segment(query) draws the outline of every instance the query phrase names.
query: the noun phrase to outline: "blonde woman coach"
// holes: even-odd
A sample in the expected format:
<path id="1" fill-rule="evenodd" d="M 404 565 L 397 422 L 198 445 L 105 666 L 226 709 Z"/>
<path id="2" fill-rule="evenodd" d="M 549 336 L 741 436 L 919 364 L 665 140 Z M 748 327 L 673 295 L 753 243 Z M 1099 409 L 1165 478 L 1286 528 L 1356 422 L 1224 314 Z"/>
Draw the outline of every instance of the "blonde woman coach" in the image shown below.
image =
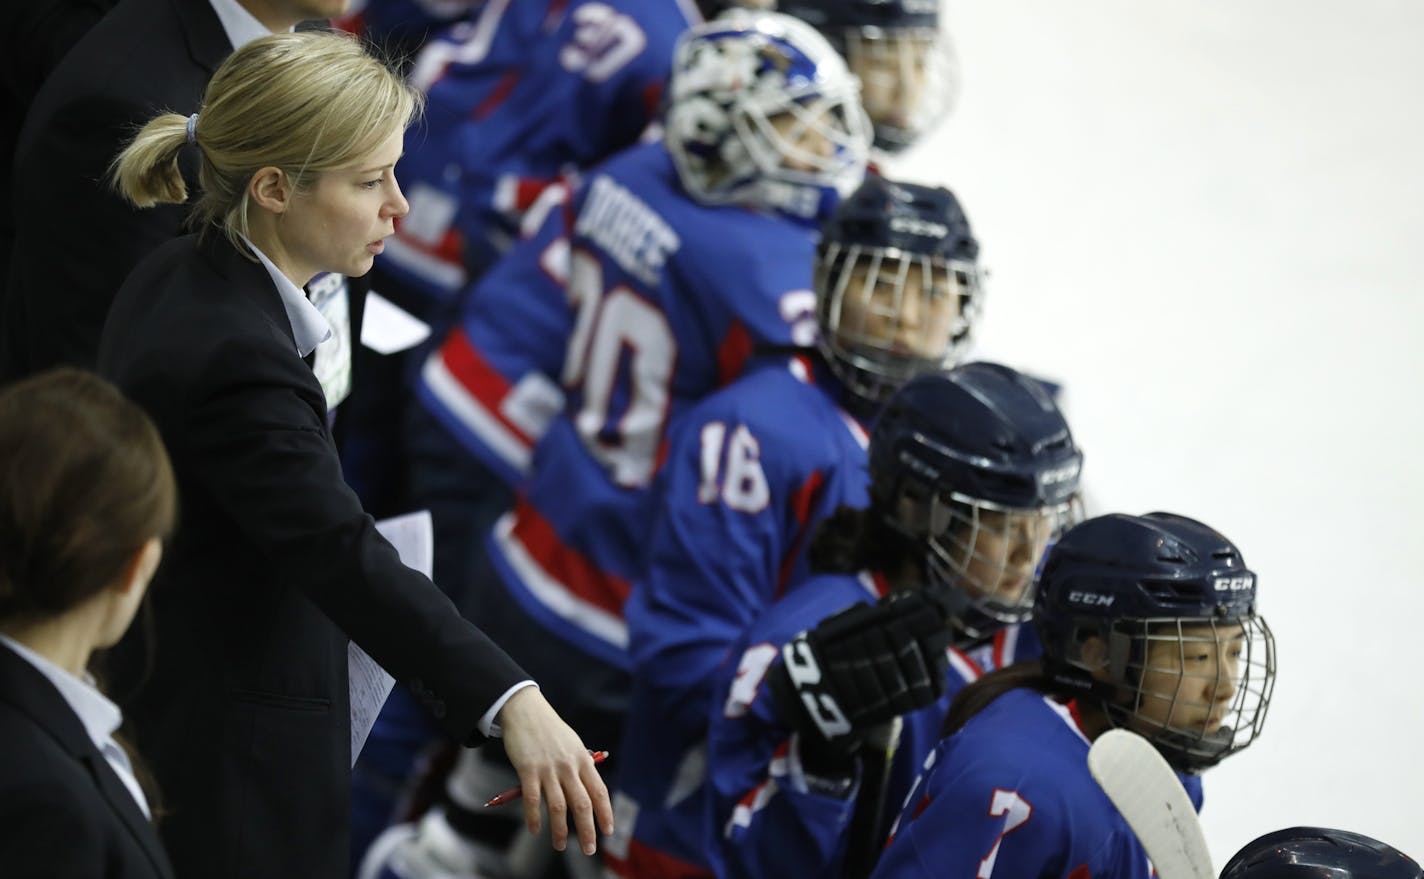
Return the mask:
<path id="1" fill-rule="evenodd" d="M 524 786 L 526 822 L 536 830 L 545 804 L 556 848 L 563 848 L 571 812 L 584 850 L 593 851 L 597 826 L 611 833 L 612 815 L 607 793 L 583 744 L 506 654 L 462 618 L 431 582 L 401 565 L 344 482 L 330 435 L 326 399 L 341 372 L 318 379 L 305 360 L 332 329 L 301 289 L 321 272 L 363 275 L 408 206 L 392 174 L 417 100 L 397 77 L 348 38 L 317 32 L 262 37 L 233 53 L 212 78 L 199 114 L 153 118 L 115 163 L 114 183 L 137 206 L 187 200 L 175 159 L 190 146 L 201 156 L 201 196 L 193 209 L 198 231 L 161 247 L 137 267 L 120 290 L 101 337 L 99 368 L 151 413 L 172 455 L 182 503 L 183 521 L 153 590 L 156 659 L 129 711 L 172 810 L 162 831 L 180 876 L 347 877 L 349 777 L 348 639 L 358 644 L 411 690 L 448 732 L 471 746 L 500 733 Z M 127 644 L 125 667 L 132 673 L 148 645 Z"/>

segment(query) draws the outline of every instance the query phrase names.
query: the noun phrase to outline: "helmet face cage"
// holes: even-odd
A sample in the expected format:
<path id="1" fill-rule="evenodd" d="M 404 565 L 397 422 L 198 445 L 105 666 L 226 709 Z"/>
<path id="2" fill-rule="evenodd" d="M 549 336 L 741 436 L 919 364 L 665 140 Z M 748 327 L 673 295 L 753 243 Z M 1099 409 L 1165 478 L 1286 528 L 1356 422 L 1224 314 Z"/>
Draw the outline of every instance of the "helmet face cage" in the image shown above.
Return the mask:
<path id="1" fill-rule="evenodd" d="M 815 270 L 821 347 L 833 371 L 858 397 L 882 403 L 901 385 L 917 374 L 954 365 L 967 349 L 981 308 L 979 270 L 973 263 L 914 253 L 892 248 L 830 242 L 818 251 Z"/>
<path id="2" fill-rule="evenodd" d="M 1027 620 L 1032 614 L 1037 574 L 1049 546 L 1064 531 L 1082 518 L 1082 504 L 1076 495 L 1063 502 L 1026 508 L 1009 507 L 955 492 L 937 493 L 930 497 L 926 561 L 929 583 L 950 587 L 959 609 L 952 611 L 954 625 L 969 638 L 982 638 L 1005 626 Z"/>
<path id="3" fill-rule="evenodd" d="M 1103 703 L 1112 724 L 1136 732 L 1151 740 L 1171 763 L 1181 770 L 1200 771 L 1247 747 L 1261 733 L 1274 685 L 1276 666 L 1274 638 L 1263 617 L 1253 614 L 1241 618 L 1211 619 L 1187 617 L 1121 620 L 1105 627 L 1108 648 L 1106 658 L 1112 695 Z M 1068 662 L 1091 673 L 1095 664 L 1079 654 Z"/>
<path id="4" fill-rule="evenodd" d="M 956 101 L 959 81 L 956 58 L 950 42 L 937 27 L 897 27 L 887 28 L 868 26 L 847 29 L 844 36 L 845 54 L 849 67 L 861 80 L 863 105 L 873 124 L 875 147 L 891 152 L 904 150 L 949 116 Z"/>
<path id="5" fill-rule="evenodd" d="M 763 14 L 725 17 L 686 34 L 676 50 L 665 123 L 665 141 L 686 190 L 705 203 L 737 203 L 784 212 L 799 217 L 815 217 L 826 209 L 825 195 L 846 196 L 863 178 L 871 140 L 870 122 L 860 106 L 859 83 L 824 38 L 807 24 L 786 16 Z"/>

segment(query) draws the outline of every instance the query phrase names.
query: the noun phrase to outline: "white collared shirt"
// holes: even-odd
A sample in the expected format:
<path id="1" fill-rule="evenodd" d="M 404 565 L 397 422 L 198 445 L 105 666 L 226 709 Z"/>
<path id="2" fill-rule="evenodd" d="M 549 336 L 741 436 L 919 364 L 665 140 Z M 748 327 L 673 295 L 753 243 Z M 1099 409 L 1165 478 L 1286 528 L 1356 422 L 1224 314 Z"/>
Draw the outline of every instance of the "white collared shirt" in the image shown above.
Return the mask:
<path id="1" fill-rule="evenodd" d="M 305 292 L 279 270 L 265 254 L 248 239 L 244 237 L 246 243 L 267 271 L 277 289 L 290 323 L 299 356 L 307 357 L 318 345 L 332 336 L 332 328 L 326 318 L 309 300 Z"/>
<path id="2" fill-rule="evenodd" d="M 519 682 L 509 688 L 482 716 L 477 723 L 477 727 L 482 734 L 491 738 L 502 737 L 502 728 L 497 719 L 498 713 L 515 693 L 527 687 L 538 685 L 532 679 Z"/>
<path id="3" fill-rule="evenodd" d="M 151 818 L 149 804 L 135 776 L 127 754 L 112 737 L 122 722 L 122 710 L 93 686 L 92 678 L 80 679 L 53 662 L 9 637 L 0 633 L 0 642 L 30 664 L 52 684 L 79 719 L 90 739 L 131 794 L 144 815 Z"/>
<path id="4" fill-rule="evenodd" d="M 236 0 L 209 0 L 210 5 L 218 17 L 226 35 L 235 50 L 256 39 L 271 33 L 263 24 Z"/>

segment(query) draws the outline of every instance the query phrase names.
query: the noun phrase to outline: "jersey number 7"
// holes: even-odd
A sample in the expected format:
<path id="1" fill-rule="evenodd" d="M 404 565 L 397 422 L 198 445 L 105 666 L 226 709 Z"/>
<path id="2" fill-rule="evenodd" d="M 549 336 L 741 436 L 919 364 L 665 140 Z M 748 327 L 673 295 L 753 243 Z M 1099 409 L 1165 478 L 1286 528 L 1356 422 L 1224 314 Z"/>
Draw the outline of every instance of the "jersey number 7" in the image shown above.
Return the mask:
<path id="1" fill-rule="evenodd" d="M 990 817 L 1005 817 L 1004 825 L 989 852 L 981 861 L 976 879 L 990 879 L 1004 837 L 1028 821 L 1032 813 L 1032 805 L 1015 791 L 1007 791 L 995 788 L 989 810 Z"/>

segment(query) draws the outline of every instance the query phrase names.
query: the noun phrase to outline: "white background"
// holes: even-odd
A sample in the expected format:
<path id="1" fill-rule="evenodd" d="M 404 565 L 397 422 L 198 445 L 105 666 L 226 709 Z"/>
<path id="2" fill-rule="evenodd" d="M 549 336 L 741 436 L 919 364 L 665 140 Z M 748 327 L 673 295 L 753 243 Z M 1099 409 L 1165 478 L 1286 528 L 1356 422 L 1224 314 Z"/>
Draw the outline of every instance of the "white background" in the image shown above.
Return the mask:
<path id="1" fill-rule="evenodd" d="M 1203 820 L 1218 870 L 1241 845 L 1265 832 L 1298 823 L 1334 826 L 1374 835 L 1424 860 L 1424 400 L 1424 296 L 1424 4 L 1403 0 L 1206 0 L 1177 4 L 1100 0 L 949 0 L 949 22 L 963 70 L 959 108 L 945 128 L 890 169 L 907 179 L 946 183 L 962 197 L 992 274 L 980 340 L 1001 360 L 1066 382 L 1068 412 L 1087 457 L 1085 473 L 1096 512 L 1164 509 L 1201 518 L 1233 539 L 1260 577 L 1263 611 L 1277 633 L 1281 673 L 1264 734 L 1253 747 L 1208 772 Z"/>

